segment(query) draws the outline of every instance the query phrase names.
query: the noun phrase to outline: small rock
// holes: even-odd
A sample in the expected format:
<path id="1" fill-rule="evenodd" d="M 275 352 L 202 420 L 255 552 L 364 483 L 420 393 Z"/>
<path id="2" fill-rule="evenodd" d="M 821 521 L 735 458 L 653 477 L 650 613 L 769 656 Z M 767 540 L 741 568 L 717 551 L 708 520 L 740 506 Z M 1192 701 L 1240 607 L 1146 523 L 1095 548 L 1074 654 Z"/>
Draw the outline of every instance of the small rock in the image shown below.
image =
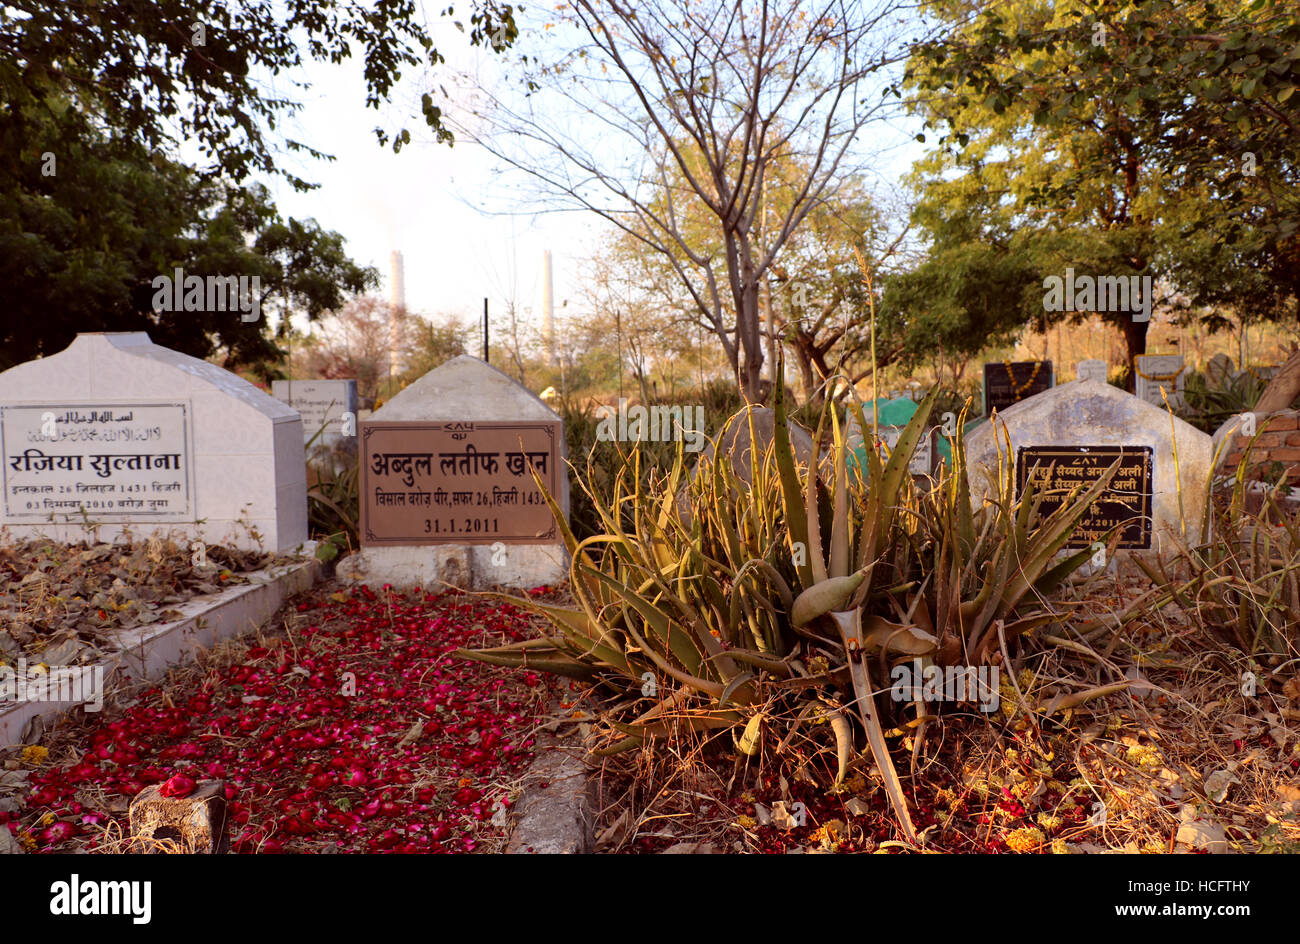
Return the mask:
<path id="1" fill-rule="evenodd" d="M 701 842 L 681 842 L 673 845 L 664 850 L 659 854 L 717 854 L 718 850 L 713 844 Z"/>
<path id="2" fill-rule="evenodd" d="M 142 790 L 130 804 L 129 813 L 132 841 L 173 840 L 187 852 L 203 854 L 222 854 L 227 851 L 225 783 L 219 780 L 206 780 L 197 784 L 192 792 L 182 797 L 166 797 L 158 784 L 153 784 Z"/>
<path id="3" fill-rule="evenodd" d="M 1176 841 L 1197 849 L 1203 849 L 1212 854 L 1227 853 L 1228 846 L 1223 828 L 1215 824 L 1197 820 L 1180 826 L 1176 835 Z"/>
<path id="4" fill-rule="evenodd" d="M 1220 769 L 1209 775 L 1205 780 L 1204 785 L 1207 796 L 1215 803 L 1222 803 L 1226 798 L 1232 784 L 1240 782 L 1228 769 Z"/>

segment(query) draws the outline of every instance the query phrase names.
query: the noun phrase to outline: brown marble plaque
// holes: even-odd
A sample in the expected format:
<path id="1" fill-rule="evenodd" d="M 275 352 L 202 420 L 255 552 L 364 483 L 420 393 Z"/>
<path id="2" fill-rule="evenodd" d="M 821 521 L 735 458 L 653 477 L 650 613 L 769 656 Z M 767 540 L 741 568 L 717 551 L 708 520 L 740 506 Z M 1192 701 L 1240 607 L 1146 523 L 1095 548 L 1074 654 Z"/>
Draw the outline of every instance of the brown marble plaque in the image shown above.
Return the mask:
<path id="1" fill-rule="evenodd" d="M 371 422 L 361 423 L 360 481 L 361 539 L 363 546 L 458 544 L 533 544 L 559 541 L 557 525 L 528 468 L 531 462 L 553 498 L 560 500 L 561 451 L 559 422 Z"/>
<path id="2" fill-rule="evenodd" d="M 1149 549 L 1151 545 L 1152 503 L 1152 448 L 1145 446 L 1046 446 L 1021 448 L 1017 454 L 1016 475 L 1017 496 L 1021 495 L 1032 472 L 1036 493 L 1044 496 L 1039 512 L 1041 521 L 1054 512 L 1074 486 L 1088 487 L 1103 475 L 1118 458 L 1120 466 L 1107 489 L 1088 509 L 1066 547 L 1082 548 L 1102 539 L 1115 525 L 1122 525 L 1119 549 Z"/>

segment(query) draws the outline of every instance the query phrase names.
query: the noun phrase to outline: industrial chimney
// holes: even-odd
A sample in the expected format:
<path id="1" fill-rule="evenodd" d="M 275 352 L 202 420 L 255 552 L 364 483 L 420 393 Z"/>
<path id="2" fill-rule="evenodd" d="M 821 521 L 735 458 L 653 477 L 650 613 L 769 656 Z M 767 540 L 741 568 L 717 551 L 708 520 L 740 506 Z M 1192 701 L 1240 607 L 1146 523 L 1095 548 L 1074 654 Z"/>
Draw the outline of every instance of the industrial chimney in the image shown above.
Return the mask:
<path id="1" fill-rule="evenodd" d="M 390 302 L 393 309 L 405 308 L 404 264 L 402 253 L 396 250 L 391 253 L 391 282 L 390 287 L 391 293 Z"/>
<path id="2" fill-rule="evenodd" d="M 553 290 L 552 265 L 552 255 L 550 250 L 545 250 L 543 265 L 543 284 L 542 288 L 543 298 L 543 342 L 548 365 L 555 366 L 554 329 Z"/>
<path id="3" fill-rule="evenodd" d="M 398 347 L 398 330 L 399 320 L 405 312 L 404 262 L 401 251 L 395 250 L 390 255 L 391 268 L 390 289 L 389 333 L 387 364 L 387 374 L 390 382 L 397 367 Z"/>

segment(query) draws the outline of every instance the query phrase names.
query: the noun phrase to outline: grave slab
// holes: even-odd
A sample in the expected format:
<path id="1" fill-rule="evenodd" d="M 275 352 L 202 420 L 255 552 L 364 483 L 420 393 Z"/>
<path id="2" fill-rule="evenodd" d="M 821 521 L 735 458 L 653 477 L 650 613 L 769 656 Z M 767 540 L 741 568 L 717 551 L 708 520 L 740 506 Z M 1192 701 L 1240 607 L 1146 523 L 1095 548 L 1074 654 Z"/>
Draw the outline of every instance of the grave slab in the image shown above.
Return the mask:
<path id="1" fill-rule="evenodd" d="M 1054 369 L 1051 360 L 1018 362 L 992 362 L 984 364 L 983 383 L 983 406 L 985 415 L 990 415 L 995 408 L 1000 412 L 1021 401 L 1055 387 Z"/>
<path id="2" fill-rule="evenodd" d="M 0 372 L 0 474 L 4 479 L 0 522 L 17 538 L 44 536 L 72 544 L 87 538 L 113 542 L 128 531 L 135 536 L 179 536 L 253 550 L 289 552 L 307 540 L 307 501 L 301 418 L 296 411 L 221 367 L 152 343 L 145 332 L 79 334 L 65 351 Z"/>
<path id="3" fill-rule="evenodd" d="M 1171 408 L 1179 410 L 1184 404 L 1185 365 L 1183 355 L 1146 355 L 1135 358 L 1136 371 L 1135 394 L 1139 398 L 1164 410 L 1166 394 Z"/>
<path id="4" fill-rule="evenodd" d="M 567 578 L 569 563 L 559 530 L 530 473 L 535 469 L 567 517 L 570 504 L 563 422 L 543 401 L 502 372 L 476 358 L 464 355 L 454 358 L 408 386 L 360 424 L 361 549 L 338 563 L 337 574 L 343 580 L 374 585 L 417 586 L 433 591 L 452 586 L 479 589 L 494 586 L 525 588 L 554 584 Z"/>
<path id="5" fill-rule="evenodd" d="M 1108 382 L 1109 367 L 1106 361 L 1098 359 L 1087 359 L 1078 362 L 1076 370 L 1076 380 L 1082 381 L 1087 380 L 1094 380 L 1104 383 Z"/>
<path id="6" fill-rule="evenodd" d="M 1124 542 L 1130 550 L 1167 553 L 1183 543 L 1200 542 L 1212 458 L 1211 437 L 1160 409 L 1108 384 L 1086 380 L 1055 388 L 1016 405 L 966 435 L 968 479 L 974 499 L 995 494 L 999 467 L 1023 478 L 1032 474 L 1045 476 L 1049 462 L 1057 462 L 1053 482 L 1090 481 L 1119 459 L 1122 471 L 1103 500 L 1093 505 L 1074 543 L 1077 547 L 1089 543 L 1101 528 L 1124 522 Z M 1010 439 L 1011 455 L 999 454 L 1006 437 Z"/>
<path id="7" fill-rule="evenodd" d="M 320 434 L 312 445 L 329 449 L 344 439 L 344 415 L 349 412 L 353 418 L 353 437 L 358 408 L 357 383 L 355 379 L 332 380 L 276 380 L 272 382 L 272 395 L 299 412 L 303 422 L 304 444 L 311 442 L 313 437 Z"/>

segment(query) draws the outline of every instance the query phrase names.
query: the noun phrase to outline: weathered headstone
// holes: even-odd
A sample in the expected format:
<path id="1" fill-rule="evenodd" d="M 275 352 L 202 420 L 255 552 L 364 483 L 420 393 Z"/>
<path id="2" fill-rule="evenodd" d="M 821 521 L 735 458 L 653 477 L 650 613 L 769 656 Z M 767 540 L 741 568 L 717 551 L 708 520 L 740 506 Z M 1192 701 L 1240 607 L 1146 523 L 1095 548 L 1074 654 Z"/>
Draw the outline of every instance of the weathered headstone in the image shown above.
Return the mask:
<path id="1" fill-rule="evenodd" d="M 1022 362 L 992 362 L 984 364 L 984 381 L 983 385 L 984 413 L 988 416 L 995 408 L 1000 412 L 1023 400 L 1052 388 L 1055 384 L 1052 361 L 1046 360 Z"/>
<path id="2" fill-rule="evenodd" d="M 477 588 L 492 586 L 531 587 L 559 582 L 567 576 L 568 563 L 557 523 L 533 479 L 534 468 L 567 517 L 569 494 L 563 421 L 537 397 L 496 368 L 464 354 L 453 359 L 408 386 L 361 423 L 359 431 L 361 550 L 340 562 L 339 576 L 358 581 L 440 589 L 446 584 Z"/>
<path id="3" fill-rule="evenodd" d="M 931 475 L 934 470 L 934 450 L 935 431 L 933 427 L 920 437 L 908 464 L 909 471 L 914 475 Z M 904 429 L 902 426 L 880 427 L 880 436 L 886 449 L 881 452 L 892 453 Z"/>
<path id="4" fill-rule="evenodd" d="M 1233 360 L 1226 353 L 1218 353 L 1211 357 L 1207 364 L 1206 373 L 1208 378 L 1212 383 L 1220 385 L 1226 384 L 1232 377 L 1234 372 Z"/>
<path id="5" fill-rule="evenodd" d="M 316 437 L 314 445 L 331 447 L 348 437 L 355 437 L 358 407 L 357 387 L 355 379 L 337 380 L 276 380 L 272 382 L 272 394 L 298 411 L 302 416 L 304 431 L 304 443 L 310 442 Z"/>
<path id="6" fill-rule="evenodd" d="M 886 458 L 896 445 L 905 427 L 917 410 L 917 402 L 908 397 L 879 402 L 880 425 L 873 429 L 878 429 L 882 445 L 881 451 L 882 458 Z M 845 441 L 856 461 L 865 461 L 865 439 L 874 432 L 871 424 L 877 408 L 869 402 L 863 406 L 864 418 L 869 425 L 865 436 L 859 428 L 855 411 L 847 410 Z M 932 426 L 921 437 L 909 461 L 909 471 L 914 475 L 930 475 L 934 471 L 936 430 Z"/>
<path id="7" fill-rule="evenodd" d="M 1122 525 L 1120 547 L 1132 550 L 1169 551 L 1179 543 L 1200 541 L 1205 508 L 1205 488 L 1212 458 L 1210 437 L 1181 420 L 1171 420 L 1167 412 L 1110 385 L 1090 382 L 1059 387 L 1009 408 L 993 422 L 982 425 L 966 435 L 968 477 L 973 496 L 995 494 L 999 464 L 1013 468 L 1018 496 L 1031 475 L 1054 493 L 1041 511 L 1048 513 L 1069 487 L 1094 481 L 1118 460 L 1121 468 L 1103 496 L 1088 511 L 1070 546 L 1082 548 L 1100 539 L 1113 525 Z M 1008 436 L 1013 455 L 999 456 L 999 444 Z"/>
<path id="8" fill-rule="evenodd" d="M 1080 381 L 1090 380 L 1104 383 L 1108 383 L 1109 371 L 1109 366 L 1106 361 L 1098 359 L 1086 359 L 1078 362 L 1076 370 L 1077 375 L 1076 379 Z"/>
<path id="9" fill-rule="evenodd" d="M 212 364 L 152 343 L 145 332 L 80 334 L 65 351 L 0 372 L 0 451 L 3 464 L 3 523 L 16 538 L 43 536 L 70 543 L 87 538 L 91 526 L 100 540 L 112 541 L 128 529 L 133 536 L 172 535 L 252 549 L 290 551 L 307 540 L 307 501 L 301 420 L 294 410 L 235 375 Z"/>
<path id="10" fill-rule="evenodd" d="M 1138 398 L 1164 409 L 1167 395 L 1170 407 L 1176 410 L 1182 408 L 1185 376 L 1185 365 L 1183 355 L 1146 355 L 1135 358 L 1137 372 L 1135 391 Z"/>
<path id="11" fill-rule="evenodd" d="M 1232 378 L 1236 381 L 1248 376 L 1265 386 L 1274 379 L 1280 369 L 1280 365 L 1258 366 L 1247 365 L 1243 368 L 1232 372 Z"/>

